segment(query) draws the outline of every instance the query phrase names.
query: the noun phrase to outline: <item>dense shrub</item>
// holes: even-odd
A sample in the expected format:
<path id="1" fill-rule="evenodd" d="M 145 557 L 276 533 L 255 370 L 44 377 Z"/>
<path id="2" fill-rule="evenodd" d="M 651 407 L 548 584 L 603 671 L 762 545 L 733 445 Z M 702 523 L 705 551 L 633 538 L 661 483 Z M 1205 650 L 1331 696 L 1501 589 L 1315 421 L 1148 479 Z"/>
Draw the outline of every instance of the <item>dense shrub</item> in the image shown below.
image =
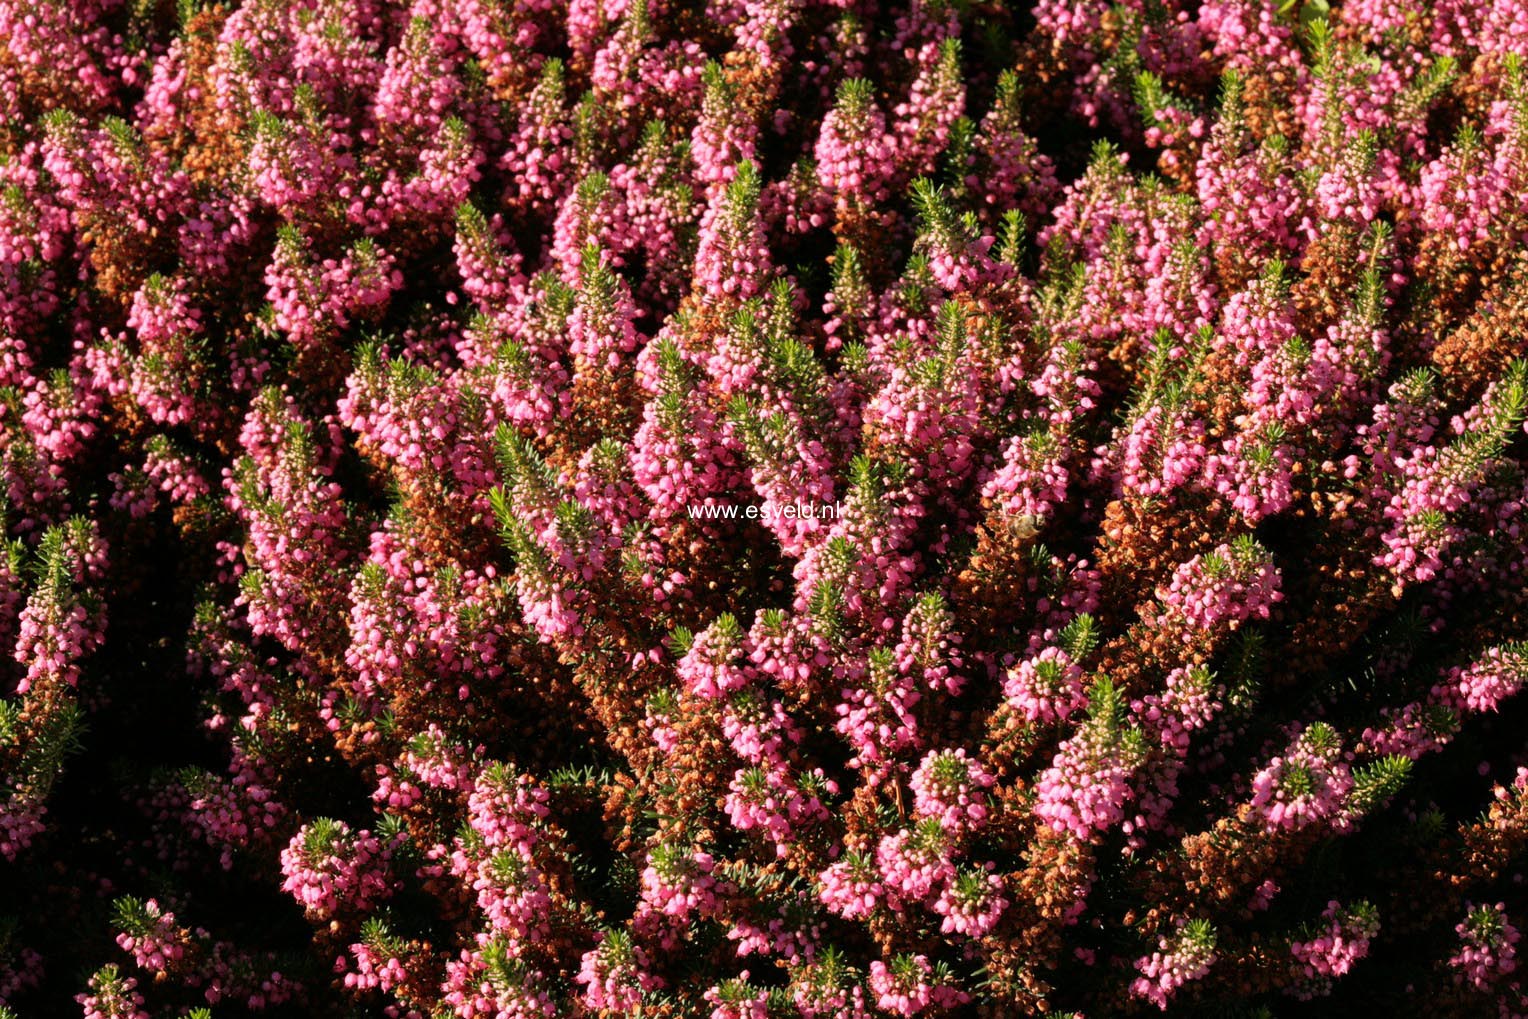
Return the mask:
<path id="1" fill-rule="evenodd" d="M 0 0 L 0 647 L 0 1013 L 102 1017 L 269 1014 L 443 1017 L 1157 1014 L 1523 1016 L 1528 1005 L 1516 966 L 1528 829 L 1528 534 L 1528 260 L 1528 7 L 1522 0 L 1311 2 L 759 0 L 251 0 Z"/>

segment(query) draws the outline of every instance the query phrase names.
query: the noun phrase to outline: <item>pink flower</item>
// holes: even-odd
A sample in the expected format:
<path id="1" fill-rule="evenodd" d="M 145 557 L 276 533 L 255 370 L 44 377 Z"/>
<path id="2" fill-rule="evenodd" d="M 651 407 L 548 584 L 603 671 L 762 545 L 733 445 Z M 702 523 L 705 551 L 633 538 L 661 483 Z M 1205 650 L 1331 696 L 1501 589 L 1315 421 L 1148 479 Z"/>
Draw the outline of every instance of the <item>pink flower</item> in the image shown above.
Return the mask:
<path id="1" fill-rule="evenodd" d="M 1290 993 L 1303 1000 L 1329 993 L 1333 980 L 1346 974 L 1355 963 L 1367 956 L 1371 939 L 1377 934 L 1379 927 L 1378 913 L 1368 903 L 1360 903 L 1348 910 L 1335 900 L 1329 903 L 1322 916 L 1329 923 L 1310 940 L 1291 942 L 1290 951 L 1294 958 L 1297 981 Z"/>
<path id="2" fill-rule="evenodd" d="M 1460 950 L 1447 961 L 1457 971 L 1456 979 L 1486 992 L 1517 969 L 1516 946 L 1522 936 L 1519 930 L 1509 922 L 1504 904 L 1471 907 L 1466 917 L 1455 929 L 1462 942 Z"/>
<path id="3" fill-rule="evenodd" d="M 1150 1000 L 1165 1012 L 1170 997 L 1177 988 L 1204 977 L 1218 959 L 1215 930 L 1204 920 L 1195 920 L 1186 924 L 1173 936 L 1160 939 L 1158 950 L 1136 961 L 1135 967 L 1142 975 L 1131 984 L 1131 994 Z"/>
<path id="4" fill-rule="evenodd" d="M 924 955 L 901 955 L 893 959 L 890 964 L 877 960 L 870 963 L 869 986 L 878 1007 L 896 1015 L 913 1016 L 932 1010 L 944 1010 L 969 1001 L 971 997 L 955 985 L 943 963 L 931 965 Z"/>
<path id="5" fill-rule="evenodd" d="M 954 832 L 982 827 L 990 812 L 988 796 L 985 791 L 995 783 L 995 778 L 980 764 L 968 758 L 963 747 L 951 751 L 938 751 L 928 754 L 913 775 L 910 783 L 915 796 L 915 811 L 918 816 L 936 819 L 948 830 Z"/>

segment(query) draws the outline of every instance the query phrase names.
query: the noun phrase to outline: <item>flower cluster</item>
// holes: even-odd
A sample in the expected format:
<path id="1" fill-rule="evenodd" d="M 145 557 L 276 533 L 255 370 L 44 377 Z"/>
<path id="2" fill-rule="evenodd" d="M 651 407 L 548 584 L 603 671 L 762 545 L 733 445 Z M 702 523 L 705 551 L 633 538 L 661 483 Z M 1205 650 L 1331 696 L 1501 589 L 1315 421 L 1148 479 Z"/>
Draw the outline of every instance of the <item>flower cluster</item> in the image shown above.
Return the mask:
<path id="1" fill-rule="evenodd" d="M 1528 529 L 1528 10 L 1521 1 L 1039 0 L 1031 6 L 921 0 L 0 0 L 0 1014 L 381 1016 L 402 1019 L 660 1016 L 741 1019 L 1258 1013 L 1528 1015 L 1517 956 L 1528 871 Z"/>

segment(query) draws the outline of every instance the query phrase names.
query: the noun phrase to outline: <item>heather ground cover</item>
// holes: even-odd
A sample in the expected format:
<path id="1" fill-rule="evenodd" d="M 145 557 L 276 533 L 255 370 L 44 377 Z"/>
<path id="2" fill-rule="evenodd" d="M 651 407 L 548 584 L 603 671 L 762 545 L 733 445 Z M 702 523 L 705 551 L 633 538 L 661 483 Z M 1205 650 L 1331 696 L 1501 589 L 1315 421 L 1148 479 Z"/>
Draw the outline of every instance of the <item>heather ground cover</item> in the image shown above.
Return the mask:
<path id="1" fill-rule="evenodd" d="M 0 0 L 0 1017 L 689 1017 L 767 1019 L 891 1016 L 1528 1016 L 1516 955 L 1528 904 L 1528 524 L 1528 2 L 1485 2 L 681 0 Z"/>

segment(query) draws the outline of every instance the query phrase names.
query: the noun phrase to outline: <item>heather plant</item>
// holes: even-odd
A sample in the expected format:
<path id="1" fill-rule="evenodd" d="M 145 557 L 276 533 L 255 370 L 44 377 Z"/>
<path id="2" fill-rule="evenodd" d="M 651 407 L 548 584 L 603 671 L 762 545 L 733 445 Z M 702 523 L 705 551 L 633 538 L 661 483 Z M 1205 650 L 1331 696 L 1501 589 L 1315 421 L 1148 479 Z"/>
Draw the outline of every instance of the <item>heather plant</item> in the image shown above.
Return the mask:
<path id="1" fill-rule="evenodd" d="M 1528 1016 L 1517 951 L 1528 906 L 1528 255 L 1528 6 L 1520 0 L 1417 2 L 837 0 L 0 0 L 0 844 L 0 1015 L 445 1017 L 1300 1016 Z"/>

